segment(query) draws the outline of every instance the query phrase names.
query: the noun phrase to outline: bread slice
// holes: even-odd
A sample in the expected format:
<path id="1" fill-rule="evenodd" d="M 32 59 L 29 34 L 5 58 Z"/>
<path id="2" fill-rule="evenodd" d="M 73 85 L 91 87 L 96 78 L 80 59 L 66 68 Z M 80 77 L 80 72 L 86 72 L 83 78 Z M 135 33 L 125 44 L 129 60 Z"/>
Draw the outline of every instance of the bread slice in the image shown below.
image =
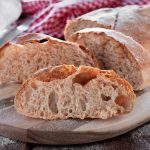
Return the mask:
<path id="1" fill-rule="evenodd" d="M 78 68 L 72 65 L 60 65 L 39 71 L 36 75 L 26 81 L 21 87 L 17 93 L 15 99 L 15 107 L 18 112 L 26 116 L 35 118 L 50 119 L 48 120 L 57 119 L 78 118 L 82 119 L 89 118 L 98 118 L 107 119 L 111 117 L 123 114 L 128 113 L 132 110 L 135 102 L 135 95 L 133 91 L 132 86 L 125 80 L 120 78 L 116 73 L 112 71 L 100 70 L 92 67 L 86 66 L 81 66 Z"/>
<path id="2" fill-rule="evenodd" d="M 67 23 L 64 30 L 64 34 L 66 41 L 70 35 L 82 29 L 89 28 L 93 28 L 98 27 L 102 28 L 113 29 L 114 27 L 115 22 L 117 17 L 118 12 L 118 8 L 100 8 L 102 9 L 98 9 L 94 11 L 90 12 L 75 19 L 71 20 L 67 20 Z"/>
<path id="3" fill-rule="evenodd" d="M 141 6 L 135 5 L 131 5 L 133 6 L 129 6 L 114 8 L 105 8 L 96 10 L 79 17 L 77 19 L 71 20 L 68 21 L 65 30 L 64 34 L 66 39 L 73 33 L 82 29 L 87 28 L 99 27 L 111 29 L 121 32 L 128 36 L 130 36 L 139 43 L 146 49 L 150 51 L 150 32 L 146 32 L 150 30 L 150 5 L 145 5 Z"/>
<path id="4" fill-rule="evenodd" d="M 36 71 L 42 68 L 55 65 L 66 64 L 74 64 L 75 66 L 84 65 L 99 67 L 99 65 L 93 53 L 89 50 L 77 44 L 56 39 L 46 35 L 42 34 L 27 34 L 17 39 L 16 43 L 9 42 L 4 45 L 0 48 L 0 82 L 3 83 L 11 81 L 20 82 L 22 82 L 28 78 Z"/>
<path id="5" fill-rule="evenodd" d="M 101 28 L 87 28 L 82 30 L 81 30 L 71 35 L 68 40 L 77 43 L 86 47 L 94 51 L 97 57 L 97 59 L 103 62 L 104 69 L 112 69 L 122 77 L 123 77 L 130 82 L 129 83 L 133 86 L 134 90 L 141 90 L 145 88 L 150 85 L 150 76 L 149 78 L 150 70 L 150 55 L 147 50 L 146 50 L 139 44 L 130 37 L 126 36 L 123 34 L 113 30 Z"/>

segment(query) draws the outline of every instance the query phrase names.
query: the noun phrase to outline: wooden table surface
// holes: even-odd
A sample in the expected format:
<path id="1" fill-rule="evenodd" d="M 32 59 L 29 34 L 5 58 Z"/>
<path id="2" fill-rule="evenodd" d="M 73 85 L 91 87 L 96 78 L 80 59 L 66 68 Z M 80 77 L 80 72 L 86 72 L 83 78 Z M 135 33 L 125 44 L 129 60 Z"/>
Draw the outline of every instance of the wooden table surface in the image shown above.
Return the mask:
<path id="1" fill-rule="evenodd" d="M 58 150 L 56 149 L 63 150 L 150 150 L 150 122 L 149 122 L 136 129 L 132 130 L 132 131 L 118 137 L 103 141 L 94 143 L 78 145 L 74 145 L 58 146 L 51 146 L 43 145 L 31 144 L 23 143 L 19 141 L 15 141 L 4 137 L 0 137 L 0 150 L 31 150 L 50 150 L 48 149 L 54 150 Z"/>
<path id="2" fill-rule="evenodd" d="M 13 97 L 20 86 L 20 84 L 8 83 L 10 84 L 1 85 L 0 88 L 0 135 L 2 135 L 10 138 L 19 139 L 23 141 L 28 142 L 43 144 L 64 144 L 83 143 L 87 143 L 104 139 L 107 139 L 111 137 L 125 133 L 145 122 L 149 121 L 150 109 L 150 103 L 149 99 L 150 95 L 150 90 L 149 88 L 137 93 L 137 101 L 134 110 L 130 114 L 123 116 L 115 118 L 110 119 L 105 121 L 101 120 L 71 120 L 73 119 L 68 120 L 46 121 L 34 119 L 22 116 L 15 111 L 13 105 Z M 150 149 L 150 143 L 148 143 L 147 139 L 150 139 L 150 124 L 143 125 L 144 126 L 117 138 L 100 142 L 90 144 L 66 146 L 53 146 L 54 149 L 58 148 L 67 149 L 67 148 L 72 149 L 113 149 L 125 149 L 125 148 L 129 149 L 129 146 L 134 147 L 134 143 L 136 146 L 136 148 L 140 148 L 141 145 L 144 150 L 147 148 Z M 1 138 L 0 150 L 6 146 L 16 150 L 21 149 L 32 149 L 48 149 L 53 147 L 45 146 L 38 146 L 34 144 L 24 144 L 20 142 L 13 141 L 5 138 Z M 3 149 L 8 149 L 7 147 Z"/>
<path id="3" fill-rule="evenodd" d="M 150 150 L 150 120 L 149 122 L 129 132 L 125 134 L 111 139 L 93 143 L 88 144 L 72 145 L 60 146 L 56 146 L 50 145 L 52 146 L 45 145 L 41 145 L 24 143 L 19 141 L 11 140 L 11 139 L 0 136 L 0 150 L 29 150 L 46 150 L 50 149 L 55 150 L 59 149 L 66 150 L 90 150 Z M 5 91 L 4 89 L 0 91 L 1 94 L 0 99 L 2 99 L 4 98 L 6 101 L 7 97 L 4 97 L 4 93 L 6 90 Z M 5 95 L 11 97 L 11 94 L 14 95 L 14 92 L 10 90 L 9 89 L 9 93 L 8 90 L 6 91 L 10 94 Z M 14 103 L 10 101 L 9 103 L 5 102 L 5 107 L 8 105 L 12 103 Z M 0 106 L 2 106 L 4 107 L 2 104 L 3 101 L 1 100 L 1 104 Z"/>

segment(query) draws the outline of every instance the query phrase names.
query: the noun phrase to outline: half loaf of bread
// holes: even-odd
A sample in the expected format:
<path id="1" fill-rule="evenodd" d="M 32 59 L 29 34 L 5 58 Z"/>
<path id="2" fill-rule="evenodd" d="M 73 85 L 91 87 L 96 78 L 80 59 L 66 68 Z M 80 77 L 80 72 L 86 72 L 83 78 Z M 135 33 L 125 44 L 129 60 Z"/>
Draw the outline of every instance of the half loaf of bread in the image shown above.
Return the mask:
<path id="1" fill-rule="evenodd" d="M 132 86 L 125 80 L 120 78 L 116 73 L 112 71 L 100 70 L 92 67 L 86 66 L 81 66 L 78 68 L 72 65 L 62 65 L 58 66 L 52 67 L 40 71 L 30 79 L 27 80 L 21 87 L 17 93 L 15 99 L 15 107 L 18 112 L 26 116 L 35 118 L 50 119 L 48 120 L 57 119 L 78 118 L 82 119 L 87 118 L 100 118 L 105 119 L 122 114 L 129 113 L 132 109 L 134 105 L 135 101 L 135 95 L 133 91 Z"/>
<path id="2" fill-rule="evenodd" d="M 87 49 L 74 43 L 62 41 L 43 34 L 27 34 L 27 35 L 20 37 L 17 39 L 16 43 L 9 42 L 4 45 L 0 48 L 0 82 L 2 83 L 11 81 L 22 82 L 28 78 L 36 71 L 42 68 L 55 65 L 66 64 L 74 64 L 75 66 L 84 65 L 97 67 L 99 66 L 95 57 L 93 53 Z"/>
<path id="3" fill-rule="evenodd" d="M 88 28 L 81 30 L 71 35 L 68 39 L 73 42 L 77 43 L 90 49 L 94 51 L 98 59 L 99 60 L 103 62 L 104 69 L 112 69 L 122 77 L 123 77 L 130 82 L 129 83 L 133 86 L 134 90 L 141 90 L 145 88 L 150 85 L 150 55 L 147 50 L 146 50 L 138 43 L 132 39 L 132 38 L 114 30 L 107 29 L 101 28 Z"/>

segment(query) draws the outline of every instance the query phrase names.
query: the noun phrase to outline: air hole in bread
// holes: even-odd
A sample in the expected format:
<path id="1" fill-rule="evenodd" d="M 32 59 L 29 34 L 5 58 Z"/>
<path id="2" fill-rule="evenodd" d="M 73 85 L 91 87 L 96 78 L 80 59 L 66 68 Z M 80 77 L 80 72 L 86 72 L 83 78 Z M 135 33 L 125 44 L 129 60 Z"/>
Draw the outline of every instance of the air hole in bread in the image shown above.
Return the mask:
<path id="1" fill-rule="evenodd" d="M 21 104 L 20 103 L 20 108 L 23 109 L 25 107 Z"/>
<path id="2" fill-rule="evenodd" d="M 103 101 L 107 101 L 111 100 L 111 97 L 109 96 L 107 96 L 103 94 L 101 94 L 102 99 Z"/>
<path id="3" fill-rule="evenodd" d="M 88 49 L 81 45 L 78 46 L 85 52 L 89 54 L 90 54 L 90 50 L 89 52 Z M 91 55 L 92 58 L 95 58 L 93 57 L 95 56 Z"/>
<path id="4" fill-rule="evenodd" d="M 75 78 L 73 78 L 73 83 L 77 83 L 83 85 L 87 84 L 89 81 L 97 77 L 97 75 L 95 74 L 89 74 L 86 72 L 82 73 L 80 73 L 75 76 Z"/>
<path id="5" fill-rule="evenodd" d="M 27 101 L 31 98 L 32 90 L 29 88 L 28 88 L 25 93 L 25 98 Z"/>
<path id="6" fill-rule="evenodd" d="M 46 93 L 45 89 L 42 89 L 41 92 L 44 96 Z"/>
<path id="7" fill-rule="evenodd" d="M 64 116 L 68 116 L 68 113 L 65 113 Z"/>
<path id="8" fill-rule="evenodd" d="M 66 100 L 63 105 L 65 107 L 70 105 L 71 101 L 71 98 L 70 100 Z"/>
<path id="9" fill-rule="evenodd" d="M 117 88 L 117 86 L 116 85 L 112 85 L 112 86 L 114 89 L 115 91 Z"/>
<path id="10" fill-rule="evenodd" d="M 38 42 L 41 43 L 43 43 L 49 41 L 46 39 L 42 39 Z"/>
<path id="11" fill-rule="evenodd" d="M 126 105 L 126 101 L 127 101 L 125 96 L 123 95 L 118 96 L 115 100 L 115 103 L 119 105 L 120 106 L 125 106 Z"/>
<path id="12" fill-rule="evenodd" d="M 28 65 L 30 62 L 30 60 L 27 60 Z"/>
<path id="13" fill-rule="evenodd" d="M 57 102 L 57 96 L 55 92 L 53 91 L 52 91 L 49 96 L 48 103 L 49 109 L 53 112 L 51 113 L 56 113 L 57 114 L 58 113 Z"/>
<path id="14" fill-rule="evenodd" d="M 37 61 L 38 61 L 39 64 L 42 60 L 42 58 L 40 56 Z"/>
<path id="15" fill-rule="evenodd" d="M 86 105 L 84 100 L 80 100 L 81 107 L 82 111 L 85 111 L 86 109 Z"/>
<path id="16" fill-rule="evenodd" d="M 121 114 L 121 110 L 119 108 L 117 111 L 118 114 Z"/>
<path id="17" fill-rule="evenodd" d="M 69 113 L 72 113 L 72 109 L 69 109 Z"/>
<path id="18" fill-rule="evenodd" d="M 5 68 L 4 65 L 0 64 L 0 70 L 4 69 Z"/>
<path id="19" fill-rule="evenodd" d="M 31 85 L 32 88 L 36 90 L 38 86 L 37 86 L 35 82 L 32 82 Z"/>
<path id="20" fill-rule="evenodd" d="M 45 114 L 42 112 L 41 111 L 40 116 L 43 116 Z"/>

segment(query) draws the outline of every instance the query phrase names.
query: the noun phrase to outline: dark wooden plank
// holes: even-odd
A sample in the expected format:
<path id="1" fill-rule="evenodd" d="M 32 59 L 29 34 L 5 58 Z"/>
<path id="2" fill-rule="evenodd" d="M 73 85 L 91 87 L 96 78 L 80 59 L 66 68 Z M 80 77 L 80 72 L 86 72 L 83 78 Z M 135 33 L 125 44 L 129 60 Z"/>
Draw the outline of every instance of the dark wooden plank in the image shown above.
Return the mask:
<path id="1" fill-rule="evenodd" d="M 5 98 L 7 99 L 0 100 L 0 111 L 3 111 L 4 108 L 5 110 L 5 108 L 13 105 L 14 103 L 14 97 L 9 97 L 11 98 Z"/>
<path id="2" fill-rule="evenodd" d="M 16 141 L 11 139 L 0 136 L 0 150 L 22 150 L 23 149 L 25 144 L 20 141 Z"/>
<path id="3" fill-rule="evenodd" d="M 39 125 L 38 124 L 43 122 L 43 120 L 38 119 L 34 119 L 21 115 L 15 111 L 14 106 L 9 106 L 11 107 L 8 107 L 4 109 L 2 110 L 4 111 L 0 111 L 0 135 L 1 135 L 12 138 L 17 139 L 21 139 L 19 140 L 34 142 L 31 140 L 27 139 L 27 130 L 33 126 Z"/>
<path id="4" fill-rule="evenodd" d="M 16 93 L 16 92 L 20 86 L 20 84 L 15 84 L 9 83 L 11 84 L 1 85 L 0 90 L 0 100 L 7 99 L 11 97 L 14 97 Z"/>
<path id="5" fill-rule="evenodd" d="M 38 130 L 46 132 L 50 131 L 51 132 L 55 131 L 59 132 L 60 130 L 60 132 L 71 131 L 81 126 L 90 122 L 92 120 L 88 119 L 83 120 L 75 119 L 68 119 L 66 120 L 59 120 L 45 121 L 37 125 L 32 127 L 32 128 L 29 129 L 32 130 Z"/>
<path id="6" fill-rule="evenodd" d="M 28 138 L 33 140 L 37 143 L 50 144 L 64 144 L 69 142 L 70 140 L 70 143 L 73 143 L 73 140 L 78 141 L 77 139 L 80 139 L 80 134 L 72 134 L 72 131 L 77 128 L 87 123 L 92 120 L 85 120 L 73 119 L 69 119 L 67 120 L 62 120 L 46 121 L 41 123 L 37 125 L 32 127 L 33 128 L 28 129 L 28 135 L 27 133 Z M 71 137 L 74 136 L 76 137 Z M 85 134 L 84 135 L 85 137 Z"/>
<path id="7" fill-rule="evenodd" d="M 150 150 L 150 122 L 132 131 L 122 135 L 114 138 L 112 139 L 96 142 L 87 144 L 69 145 L 62 146 L 58 145 L 59 146 L 49 145 L 40 145 L 34 144 L 33 146 L 33 150 L 51 150 L 49 149 L 55 150 L 59 150 L 57 149 L 64 150 Z"/>

